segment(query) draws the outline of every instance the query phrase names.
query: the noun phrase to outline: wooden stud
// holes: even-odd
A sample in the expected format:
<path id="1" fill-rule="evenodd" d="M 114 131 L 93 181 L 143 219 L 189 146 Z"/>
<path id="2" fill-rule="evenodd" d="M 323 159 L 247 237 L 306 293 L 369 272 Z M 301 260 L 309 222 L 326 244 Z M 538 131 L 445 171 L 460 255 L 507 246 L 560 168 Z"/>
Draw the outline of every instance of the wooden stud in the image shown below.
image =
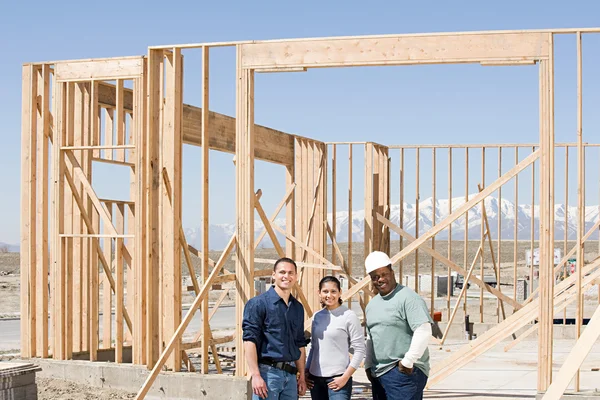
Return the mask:
<path id="1" fill-rule="evenodd" d="M 453 178 L 452 168 L 453 164 L 452 159 L 452 149 L 448 147 L 448 214 L 452 213 L 452 176 Z M 451 275 L 451 271 L 450 267 L 447 267 L 447 317 L 449 321 L 450 315 L 450 301 L 451 297 L 450 295 L 452 287 Z M 448 227 L 448 259 L 452 261 L 452 223 Z"/>
<path id="2" fill-rule="evenodd" d="M 568 192 L 569 184 L 569 148 L 565 146 L 565 210 L 565 218 L 563 227 L 564 231 L 564 236 L 563 251 L 566 256 L 567 253 L 567 244 L 569 228 L 569 205 L 568 207 L 569 190 Z M 565 307 L 563 317 L 563 324 L 567 325 L 566 324 L 567 311 Z M 562 273 L 566 278 L 567 272 L 567 268 L 564 264 Z"/>
<path id="3" fill-rule="evenodd" d="M 501 283 L 500 279 L 501 279 L 500 273 L 501 269 L 501 257 L 502 249 L 501 251 L 502 237 L 502 226 L 501 222 L 502 218 L 498 217 L 498 226 L 497 230 L 498 234 L 497 241 L 497 261 L 496 278 L 497 286 L 500 287 Z M 502 148 L 498 148 L 498 178 L 500 178 L 502 174 Z M 502 186 L 498 190 L 498 198 L 499 210 L 503 209 L 502 208 Z M 500 302 L 498 299 L 496 308 L 497 318 L 497 322 L 500 323 Z M 490 247 L 490 251 L 493 258 L 493 249 Z"/>
<path id="4" fill-rule="evenodd" d="M 95 361 L 98 359 L 97 355 L 99 347 L 99 290 L 100 286 L 99 275 L 99 258 L 97 253 L 101 251 L 99 247 L 99 240 L 95 239 L 88 239 L 91 243 L 91 253 L 90 276 L 90 288 L 89 292 L 90 316 L 89 343 L 90 361 Z M 92 221 L 95 231 L 98 232 L 100 228 L 100 220 L 98 212 L 92 209 Z"/>
<path id="5" fill-rule="evenodd" d="M 415 238 L 419 238 L 420 204 L 420 150 L 416 149 L 416 172 L 415 183 L 416 187 L 415 192 Z M 419 279 L 419 253 L 418 248 L 415 248 L 414 258 L 415 260 L 415 292 L 420 293 L 419 286 L 420 288 Z"/>
<path id="6" fill-rule="evenodd" d="M 110 279 L 112 279 L 113 258 L 112 247 L 112 238 L 106 237 L 103 241 L 103 250 L 104 256 L 108 263 L 107 268 L 105 271 L 103 279 L 103 348 L 108 349 L 112 347 L 112 312 L 113 296 L 110 284 Z M 113 204 L 109 202 L 104 204 L 105 210 L 109 215 L 112 215 Z M 108 229 L 104 226 L 105 231 Z"/>
<path id="7" fill-rule="evenodd" d="M 348 289 L 353 285 L 350 282 L 352 275 L 352 247 L 353 239 L 352 235 L 353 221 L 353 201 L 352 197 L 353 193 L 352 188 L 353 190 L 353 160 L 352 149 L 353 145 L 349 143 L 348 148 L 348 222 L 347 259 L 346 257 L 348 280 L 349 278 Z M 348 308 L 351 308 L 352 301 L 350 299 L 347 303 Z"/>
<path id="8" fill-rule="evenodd" d="M 518 175 L 514 177 L 514 196 L 515 215 L 513 235 L 514 236 L 513 243 L 513 297 L 516 301 L 517 295 L 517 273 L 518 251 Z M 519 161 L 518 151 L 518 147 L 514 147 L 515 157 L 515 165 L 517 165 Z"/>
<path id="9" fill-rule="evenodd" d="M 123 267 L 123 239 L 117 237 L 115 247 L 115 273 L 116 277 L 115 282 L 116 286 L 115 295 L 115 325 L 116 329 L 115 340 L 115 363 L 123 363 L 123 357 L 123 311 L 124 307 L 123 303 L 124 297 Z"/>
<path id="10" fill-rule="evenodd" d="M 147 204 L 146 221 L 146 277 L 147 281 L 146 290 L 146 305 L 147 309 L 146 330 L 146 364 L 148 368 L 153 368 L 160 355 L 160 319 L 159 315 L 160 303 L 159 291 L 160 287 L 160 236 L 158 230 L 159 226 L 160 174 L 159 158 L 160 150 L 161 106 L 163 97 L 162 90 L 162 76 L 163 52 L 159 50 L 150 50 L 148 58 L 148 112 L 146 116 L 148 122 L 147 135 L 146 187 L 145 191 Z"/>
<path id="11" fill-rule="evenodd" d="M 436 165 L 436 151 L 435 147 L 432 151 L 432 227 L 436 222 L 436 180 L 437 176 Z M 435 296 L 436 298 L 435 289 L 435 260 L 432 256 L 431 261 L 431 278 L 430 301 L 430 312 L 432 319 L 435 311 Z M 435 251 L 435 237 L 432 237 L 431 242 L 432 249 Z"/>
<path id="12" fill-rule="evenodd" d="M 237 47 L 236 94 L 237 103 L 236 112 L 236 221 L 237 239 L 236 254 L 236 286 L 237 290 L 236 301 L 236 376 L 246 376 L 247 367 L 244 362 L 243 339 L 241 332 L 241 325 L 243 317 L 243 309 L 248 299 L 254 296 L 253 274 L 254 270 L 254 138 L 254 71 L 242 69 L 241 48 Z"/>
<path id="13" fill-rule="evenodd" d="M 468 210 L 465 214 L 464 244 L 463 265 L 466 266 L 468 261 L 468 248 L 469 242 L 468 233 L 469 217 Z M 469 199 L 469 148 L 465 148 L 465 198 L 464 202 L 467 203 Z M 467 316 L 468 304 L 468 297 L 465 297 L 465 300 L 463 304 L 464 315 Z"/>
<path id="14" fill-rule="evenodd" d="M 404 176 L 405 166 L 404 168 L 405 152 L 403 148 L 400 151 L 400 158 L 399 162 L 400 166 L 399 176 L 400 180 L 400 189 L 399 200 L 400 204 L 399 213 L 399 224 L 400 228 L 404 229 L 404 193 L 405 181 Z M 404 263 L 402 259 L 399 263 L 399 282 L 403 283 L 403 265 Z M 403 250 L 403 238 L 404 237 L 400 236 L 399 241 L 399 248 Z"/>
<path id="15" fill-rule="evenodd" d="M 162 317 L 163 321 L 162 334 L 162 343 L 166 342 L 167 338 L 172 337 L 181 320 L 181 256 L 178 250 L 180 245 L 179 232 L 179 221 L 181 221 L 181 163 L 182 141 L 181 118 L 182 94 L 182 58 L 180 49 L 174 49 L 172 54 L 168 54 L 165 59 L 165 102 L 163 110 L 163 140 L 161 140 L 161 174 L 163 175 L 161 197 L 161 262 L 163 270 L 162 278 L 163 302 Z M 178 342 L 175 347 L 167 364 L 168 368 L 176 372 L 181 369 L 181 353 Z"/>
<path id="16" fill-rule="evenodd" d="M 209 275 L 208 255 L 209 249 L 209 127 L 209 47 L 203 47 L 202 50 L 202 165 L 201 169 L 202 203 L 201 207 L 202 217 L 202 251 L 203 255 L 201 267 L 201 276 L 203 283 Z M 202 316 L 202 324 L 200 330 L 204 338 L 209 337 L 208 298 L 201 304 Z M 208 340 L 203 340 L 201 351 L 201 373 L 208 373 Z"/>
<path id="17" fill-rule="evenodd" d="M 577 297 L 576 320 L 576 339 L 580 338 L 583 319 L 583 295 L 581 286 L 582 284 L 582 271 L 584 264 L 584 255 L 582 237 L 585 226 L 585 221 L 584 172 L 585 165 L 584 160 L 584 151 L 582 143 L 582 102 L 582 38 L 579 31 L 576 36 L 577 50 L 577 160 L 578 164 L 577 169 L 578 173 L 577 194 L 577 251 L 576 260 Z M 576 370 L 574 388 L 576 392 L 580 390 L 580 378 L 579 369 Z"/>
<path id="18" fill-rule="evenodd" d="M 486 200 L 482 201 L 480 206 L 481 208 L 480 231 L 481 238 L 479 242 L 483 252 L 484 238 L 484 221 L 483 216 L 485 208 L 485 201 Z M 485 155 L 486 151 L 485 147 L 482 147 L 481 172 L 481 185 L 485 188 Z M 483 287 L 480 287 L 480 302 L 479 306 L 480 316 L 480 322 L 483 323 L 484 321 L 484 312 L 483 291 Z M 480 275 L 481 279 L 484 279 L 484 256 L 483 253 L 480 259 Z"/>
<path id="19" fill-rule="evenodd" d="M 332 182 L 332 196 L 331 200 L 332 206 L 332 229 L 335 237 L 336 231 L 337 233 L 336 202 L 337 198 L 336 193 L 336 188 L 337 184 L 336 173 L 337 163 L 336 144 L 332 144 L 332 150 L 331 168 L 332 174 L 331 178 Z M 334 265 L 336 262 L 336 253 L 332 250 L 331 258 Z"/>
<path id="20" fill-rule="evenodd" d="M 531 208 L 530 239 L 530 247 L 531 261 L 529 277 L 529 294 L 532 298 L 533 290 L 533 274 L 534 266 L 533 268 L 535 232 L 535 188 L 536 190 L 535 181 L 535 162 L 531 167 L 532 174 L 531 191 L 532 192 L 531 199 Z M 532 147 L 532 152 L 535 152 L 535 147 Z M 540 112 L 541 114 L 541 107 Z"/>
<path id="21" fill-rule="evenodd" d="M 22 153 L 21 216 L 21 270 L 21 357 L 28 358 L 34 356 L 36 352 L 36 328 L 34 322 L 35 314 L 32 309 L 32 304 L 36 303 L 35 298 L 36 294 L 32 284 L 35 280 L 36 248 L 36 176 L 37 170 L 36 166 L 37 116 L 37 74 L 32 65 L 24 65 L 22 73 L 22 144 L 21 148 Z"/>

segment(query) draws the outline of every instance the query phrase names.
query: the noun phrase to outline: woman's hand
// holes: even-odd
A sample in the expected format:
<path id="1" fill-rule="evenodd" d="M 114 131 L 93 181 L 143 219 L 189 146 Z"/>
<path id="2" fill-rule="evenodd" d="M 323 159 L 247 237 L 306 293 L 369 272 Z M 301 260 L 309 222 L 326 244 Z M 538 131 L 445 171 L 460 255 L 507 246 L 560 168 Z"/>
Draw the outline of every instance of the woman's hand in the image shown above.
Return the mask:
<path id="1" fill-rule="evenodd" d="M 329 388 L 335 391 L 337 391 L 341 389 L 345 386 L 349 379 L 349 377 L 341 376 L 339 377 L 333 378 L 333 379 L 328 385 Z"/>

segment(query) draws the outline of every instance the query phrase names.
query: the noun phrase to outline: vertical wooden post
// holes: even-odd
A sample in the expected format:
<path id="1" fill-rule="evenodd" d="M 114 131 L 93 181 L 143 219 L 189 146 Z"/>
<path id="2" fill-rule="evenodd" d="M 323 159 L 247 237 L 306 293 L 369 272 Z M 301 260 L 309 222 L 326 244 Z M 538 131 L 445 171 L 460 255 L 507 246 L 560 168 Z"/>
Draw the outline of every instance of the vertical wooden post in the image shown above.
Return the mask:
<path id="1" fill-rule="evenodd" d="M 418 147 L 416 150 L 416 167 L 415 171 L 416 175 L 415 180 L 416 184 L 415 199 L 415 238 L 418 239 L 420 235 L 419 234 L 420 207 L 420 150 Z M 417 248 L 414 253 L 415 253 L 415 290 L 418 294 L 420 286 L 419 281 L 419 254 Z"/>
<path id="2" fill-rule="evenodd" d="M 151 370 L 160 356 L 160 317 L 159 312 L 160 308 L 159 285 L 160 276 L 159 221 L 159 207 L 160 169 L 159 160 L 161 117 L 161 106 L 163 102 L 162 85 L 162 66 L 164 62 L 163 50 L 150 50 L 148 60 L 148 111 L 146 116 L 148 123 L 146 143 L 147 143 L 146 198 L 147 203 L 146 216 L 146 277 L 147 281 L 146 294 L 147 317 L 146 322 L 146 366 Z"/>
<path id="3" fill-rule="evenodd" d="M 73 288 L 74 250 L 74 237 L 65 237 L 65 249 L 63 253 L 65 260 L 65 272 L 63 278 L 65 289 L 65 306 L 62 311 L 65 315 L 64 326 L 62 332 L 65 339 L 65 359 L 71 359 L 73 348 Z M 68 83 L 66 93 L 66 137 L 65 146 L 74 146 L 75 117 L 74 119 L 75 103 L 75 83 Z M 73 200 L 73 193 L 71 188 L 67 186 L 66 191 L 63 217 L 65 220 L 64 233 L 71 236 L 74 232 L 74 226 L 73 222 L 74 216 L 73 210 L 77 207 Z M 71 168 L 70 172 L 73 172 Z"/>
<path id="4" fill-rule="evenodd" d="M 498 190 L 498 226 L 497 230 L 498 234 L 497 241 L 497 262 L 496 277 L 497 287 L 500 288 L 500 283 L 501 275 L 500 277 L 501 263 L 501 255 L 502 233 L 502 225 L 501 223 L 502 219 L 500 215 L 502 208 L 502 189 L 501 185 Z M 502 177 L 502 147 L 498 147 L 498 178 Z M 497 299 L 497 322 L 500 323 L 500 299 Z M 493 251 L 490 247 L 491 253 Z"/>
<path id="5" fill-rule="evenodd" d="M 105 272 L 103 280 L 103 348 L 108 349 L 112 347 L 112 314 L 113 294 L 111 289 L 109 277 L 108 277 Z M 112 239 L 107 237 L 103 239 L 103 253 L 109 265 L 107 266 L 109 271 L 112 271 L 114 263 L 113 262 Z M 110 216 L 113 216 L 113 203 L 106 201 L 105 206 Z M 107 229 L 104 227 L 104 233 L 107 233 Z"/>
<path id="6" fill-rule="evenodd" d="M 52 154 L 53 166 L 52 176 L 53 192 L 52 216 L 53 220 L 52 229 L 52 270 L 51 274 L 52 286 L 53 324 L 53 343 L 52 350 L 54 359 L 63 359 L 65 350 L 63 333 L 64 323 L 65 291 L 63 280 L 65 272 L 65 263 L 63 255 L 65 242 L 60 236 L 64 228 L 63 210 L 65 193 L 64 186 L 64 155 L 60 148 L 65 140 L 65 106 L 66 84 L 55 82 L 53 87 L 54 93 L 54 102 L 53 106 L 54 118 Z"/>
<path id="7" fill-rule="evenodd" d="M 92 239 L 84 238 L 82 240 L 82 274 L 81 278 L 82 284 L 81 290 L 82 304 L 82 313 L 81 317 L 82 321 L 81 343 L 82 351 L 86 351 L 90 352 L 90 331 L 91 327 L 90 314 L 90 305 L 91 265 L 94 258 L 97 259 L 91 252 Z M 83 86 L 83 142 L 84 146 L 90 146 L 92 141 L 91 113 L 92 101 L 92 82 L 86 82 Z M 92 167 L 92 150 L 84 150 L 82 153 L 82 166 L 87 179 L 90 184 L 93 180 Z M 87 214 L 86 218 L 90 220 L 92 219 L 93 204 L 91 198 L 85 194 L 85 202 L 82 214 Z M 83 218 L 80 219 L 83 234 L 91 234 Z"/>
<path id="8" fill-rule="evenodd" d="M 97 253 L 99 246 L 99 239 L 89 239 L 90 245 L 90 282 L 88 294 L 89 297 L 88 302 L 90 306 L 88 339 L 89 343 L 90 361 L 96 361 L 99 343 L 99 258 Z M 91 87 L 89 110 L 90 114 L 90 126 L 91 142 L 92 146 L 99 134 L 99 127 L 100 121 L 99 117 L 98 92 L 98 82 L 92 82 Z M 99 234 L 100 228 L 99 212 L 92 205 L 88 204 L 88 210 L 90 211 L 94 232 Z M 89 161 L 90 173 L 91 171 L 91 157 L 88 157 Z"/>
<path id="9" fill-rule="evenodd" d="M 484 219 L 483 217 L 485 205 L 485 198 L 481 203 L 481 218 L 480 235 L 481 239 L 480 244 L 482 251 L 480 259 L 480 279 L 484 280 Z M 485 157 L 486 151 L 485 147 L 482 147 L 481 174 L 481 187 L 484 188 L 485 186 Z M 480 322 L 483 323 L 484 321 L 484 314 L 483 287 L 480 287 L 480 302 L 479 306 L 480 316 Z"/>
<path id="10" fill-rule="evenodd" d="M 464 252 L 463 256 L 464 268 L 466 268 L 468 264 L 468 250 L 469 244 L 468 231 L 469 213 L 468 210 L 465 214 L 465 220 L 464 243 Z M 465 149 L 465 204 L 469 198 L 469 149 L 467 146 Z M 465 299 L 463 303 L 463 307 L 465 316 L 467 315 L 468 307 L 467 305 L 468 301 L 468 296 L 465 296 Z M 462 283 L 466 284 L 467 282 Z"/>
<path id="11" fill-rule="evenodd" d="M 540 242 L 539 292 L 540 310 L 539 317 L 538 368 L 538 391 L 546 391 L 550 384 L 552 379 L 552 368 L 553 312 L 553 286 L 554 282 L 553 263 L 553 251 L 554 247 L 553 234 L 553 211 L 554 205 L 552 180 L 554 176 L 552 171 L 554 167 L 553 159 L 554 139 L 553 112 L 554 108 L 553 99 L 553 34 L 549 33 L 550 50 L 549 59 L 540 63 L 540 93 L 541 113 L 540 118 L 541 122 L 540 143 L 541 155 L 540 180 Z"/>
<path id="12" fill-rule="evenodd" d="M 115 273 L 116 277 L 115 282 L 115 325 L 116 329 L 115 338 L 115 363 L 123 363 L 123 294 L 124 290 L 123 273 L 123 238 L 117 238 L 115 248 Z"/>
<path id="13" fill-rule="evenodd" d="M 253 276 L 254 272 L 254 137 L 254 71 L 242 68 L 241 49 L 238 45 L 236 49 L 237 55 L 236 84 L 236 97 L 237 101 L 236 114 L 236 216 L 237 222 L 236 226 L 238 242 L 236 248 L 236 343 L 236 376 L 245 376 L 247 370 L 244 355 L 241 325 L 243 317 L 243 309 L 248 299 L 254 296 Z"/>
<path id="14" fill-rule="evenodd" d="M 295 192 L 290 195 L 286 201 L 285 209 L 286 215 L 286 233 L 293 237 L 295 230 L 295 203 L 297 188 L 296 186 Z M 292 185 L 294 185 L 295 179 L 295 166 L 298 164 L 294 162 L 290 165 L 286 166 L 286 170 L 285 174 L 286 178 L 286 191 L 289 191 Z M 287 237 L 285 246 L 286 256 L 295 260 L 296 254 L 295 243 Z M 295 153 L 298 152 L 298 146 L 295 144 Z M 295 154 L 295 159 L 300 155 Z"/>
<path id="15" fill-rule="evenodd" d="M 333 234 L 335 240 L 337 232 L 336 209 L 336 187 L 337 183 L 336 178 L 337 157 L 336 150 L 336 144 L 332 144 L 332 161 L 331 159 L 332 166 L 332 223 L 331 227 Z M 332 245 L 332 252 L 331 259 L 333 264 L 336 265 L 336 252 L 334 251 Z"/>
<path id="16" fill-rule="evenodd" d="M 448 216 L 452 213 L 452 171 L 452 149 L 450 146 L 448 149 Z M 451 269 L 448 265 L 447 270 L 447 318 L 450 319 L 451 309 L 451 299 L 450 295 L 452 283 L 451 280 Z M 448 259 L 452 261 L 452 223 L 448 227 Z"/>
<path id="17" fill-rule="evenodd" d="M 204 283 L 209 275 L 209 48 L 203 45 L 202 50 L 202 125 L 201 136 L 202 140 L 201 144 L 202 154 L 201 180 L 202 190 L 202 203 L 201 207 L 202 215 L 202 263 L 201 278 Z M 201 307 L 201 313 L 202 323 L 200 329 L 202 335 L 201 372 L 205 374 L 208 373 L 208 354 L 210 330 L 209 319 L 209 312 L 208 295 L 203 301 Z M 215 358 L 219 356 L 213 354 Z"/>
<path id="18" fill-rule="evenodd" d="M 135 222 L 135 265 L 133 272 L 135 282 L 134 287 L 135 298 L 137 299 L 135 303 L 133 327 L 133 346 L 132 350 L 133 362 L 141 365 L 146 364 L 147 327 L 146 323 L 148 315 L 147 290 L 147 266 L 149 258 L 147 254 L 148 216 L 148 192 L 149 187 L 147 158 L 149 144 L 147 138 L 147 119 L 145 103 L 146 99 L 147 77 L 147 60 L 144 60 L 144 71 L 142 77 L 134 79 L 133 137 L 135 147 L 135 161 L 136 167 L 135 172 L 135 211 L 136 215 Z"/>
<path id="19" fill-rule="evenodd" d="M 582 239 L 585 224 L 584 171 L 585 166 L 584 161 L 584 153 L 582 133 L 582 41 L 581 32 L 577 32 L 576 38 L 577 48 L 577 143 L 578 165 L 577 169 L 578 173 L 577 198 L 577 223 L 576 278 L 577 298 L 576 321 L 576 339 L 580 338 L 583 318 L 582 269 L 584 265 L 584 255 Z M 580 387 L 580 374 L 578 369 L 575 375 L 575 391 L 579 391 Z"/>
<path id="20" fill-rule="evenodd" d="M 436 169 L 436 148 L 433 148 L 432 151 L 432 228 L 436 223 Z M 430 311 L 432 318 L 435 310 L 435 296 L 436 298 L 435 289 L 435 260 L 432 256 L 431 261 L 431 276 Z M 433 250 L 435 251 L 435 235 L 431 240 L 431 245 Z"/>
<path id="21" fill-rule="evenodd" d="M 535 192 L 536 188 L 535 183 L 535 163 L 532 163 L 531 167 L 532 169 L 532 179 L 531 188 L 532 192 L 531 199 L 531 221 L 530 228 L 531 226 L 530 239 L 530 247 L 531 261 L 529 277 L 529 296 L 531 296 L 533 292 L 533 279 L 534 269 L 533 262 L 534 258 L 535 242 Z M 539 240 L 538 242 L 538 250 L 541 251 Z M 535 150 L 535 146 L 531 148 L 533 153 Z M 542 113 L 541 108 L 540 109 L 540 113 Z"/>
<path id="22" fill-rule="evenodd" d="M 513 299 L 517 299 L 517 273 L 518 251 L 518 173 L 514 178 L 514 197 L 515 217 L 513 231 L 514 238 L 513 247 Z M 514 150 L 515 152 L 515 167 L 519 161 L 518 151 L 518 147 L 515 146 Z M 531 189 L 534 190 L 534 188 Z"/>
<path id="23" fill-rule="evenodd" d="M 181 197 L 181 163 L 182 141 L 182 84 L 183 76 L 181 49 L 175 47 L 172 52 L 167 54 L 165 60 L 165 80 L 166 86 L 163 119 L 163 134 L 160 141 L 161 189 L 161 234 L 161 265 L 163 269 L 162 279 L 163 299 L 163 326 L 161 350 L 164 350 L 164 345 L 174 334 L 181 321 L 181 262 L 180 245 Z M 174 371 L 179 371 L 181 367 L 181 360 L 180 341 L 177 341 L 166 365 Z"/>
<path id="24" fill-rule="evenodd" d="M 365 146 L 365 179 L 364 208 L 364 255 L 365 259 L 374 249 L 373 242 L 373 185 L 373 144 L 368 142 Z"/>
<path id="25" fill-rule="evenodd" d="M 37 340 L 36 351 L 38 357 L 48 357 L 48 267 L 49 260 L 48 237 L 48 181 L 49 177 L 48 168 L 50 125 L 49 111 L 50 95 L 50 69 L 48 64 L 44 64 L 37 72 L 37 90 L 40 101 L 37 106 L 37 137 L 36 142 L 37 146 L 36 155 L 37 163 L 36 182 L 37 186 L 36 191 L 37 198 L 36 207 L 36 269 L 36 286 L 37 292 L 35 298 L 37 303 L 35 309 L 36 313 L 37 331 L 36 336 Z"/>
<path id="26" fill-rule="evenodd" d="M 400 187 L 399 223 L 400 228 L 404 230 L 404 188 L 405 184 L 404 173 L 404 159 L 405 149 L 401 147 L 400 152 L 400 174 Z M 404 260 L 402 259 L 399 263 L 399 281 L 402 285 L 403 281 L 403 268 Z M 400 236 L 399 241 L 399 250 L 401 251 L 403 248 L 403 236 Z"/>
<path id="27" fill-rule="evenodd" d="M 353 223 L 352 202 L 353 204 L 352 197 L 353 192 L 352 189 L 353 169 L 352 144 L 348 144 L 348 246 L 347 259 L 346 257 L 349 277 L 350 278 L 352 273 L 352 241 L 353 243 L 352 232 Z M 351 297 L 348 301 L 348 307 L 351 308 L 352 302 Z M 352 280 L 348 279 L 348 288 L 350 289 Z"/>
<path id="28" fill-rule="evenodd" d="M 76 352 L 82 352 L 82 330 L 83 325 L 82 320 L 82 305 L 83 267 L 83 246 L 84 240 L 80 237 L 73 237 L 72 290 L 71 294 L 72 302 L 72 318 L 73 322 L 72 327 L 72 350 Z M 74 104 L 72 124 L 73 142 L 75 146 L 83 146 L 83 113 L 84 83 L 73 83 L 74 91 Z M 81 214 L 79 207 L 73 201 L 73 229 L 72 233 L 79 235 L 83 233 Z M 74 177 L 77 193 L 84 198 L 88 197 L 84 194 L 82 186 L 77 177 Z M 77 150 L 72 152 L 81 166 L 84 167 L 83 158 L 83 151 Z"/>
<path id="29" fill-rule="evenodd" d="M 22 72 L 22 130 L 21 137 L 22 141 L 21 190 L 21 241 L 20 245 L 21 253 L 20 263 L 21 279 L 21 357 L 28 358 L 34 356 L 36 352 L 36 340 L 35 336 L 36 328 L 34 321 L 36 299 L 35 288 L 36 240 L 36 173 L 37 119 L 36 115 L 37 103 L 37 73 L 32 65 L 24 65 Z"/>
<path id="30" fill-rule="evenodd" d="M 569 186 L 569 147 L 567 144 L 565 147 L 565 213 L 564 228 L 563 247 L 563 251 L 565 256 L 568 252 L 568 242 L 569 220 L 569 208 L 568 204 L 569 192 L 568 190 Z M 566 325 L 566 321 L 567 311 L 566 306 L 563 311 L 563 324 Z M 567 269 L 566 262 L 563 266 L 562 271 L 564 277 L 566 280 Z"/>

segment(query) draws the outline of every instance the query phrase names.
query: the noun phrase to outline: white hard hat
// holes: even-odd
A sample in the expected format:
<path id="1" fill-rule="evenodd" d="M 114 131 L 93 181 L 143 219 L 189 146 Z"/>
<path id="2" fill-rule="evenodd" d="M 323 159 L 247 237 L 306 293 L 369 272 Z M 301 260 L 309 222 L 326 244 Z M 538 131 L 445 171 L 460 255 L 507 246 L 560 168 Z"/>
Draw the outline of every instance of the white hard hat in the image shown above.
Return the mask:
<path id="1" fill-rule="evenodd" d="M 379 251 L 375 251 L 370 253 L 365 260 L 365 265 L 366 273 L 369 273 L 379 268 L 388 266 L 388 265 L 392 264 L 391 260 L 387 254 L 383 252 Z"/>

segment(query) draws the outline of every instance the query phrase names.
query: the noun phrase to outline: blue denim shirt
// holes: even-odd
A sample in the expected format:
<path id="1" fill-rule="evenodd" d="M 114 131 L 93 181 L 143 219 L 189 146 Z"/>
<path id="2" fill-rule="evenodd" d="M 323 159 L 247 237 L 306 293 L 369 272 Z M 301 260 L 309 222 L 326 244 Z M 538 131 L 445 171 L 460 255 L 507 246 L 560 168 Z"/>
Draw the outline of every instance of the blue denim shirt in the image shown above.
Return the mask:
<path id="1" fill-rule="evenodd" d="M 304 335 L 304 308 L 293 296 L 289 297 L 288 307 L 272 286 L 268 291 L 249 300 L 244 309 L 242 328 L 243 332 L 243 341 L 250 341 L 256 344 L 258 360 L 269 359 L 276 362 L 283 361 L 287 362 L 299 360 L 300 356 L 300 348 L 308 345 Z"/>

